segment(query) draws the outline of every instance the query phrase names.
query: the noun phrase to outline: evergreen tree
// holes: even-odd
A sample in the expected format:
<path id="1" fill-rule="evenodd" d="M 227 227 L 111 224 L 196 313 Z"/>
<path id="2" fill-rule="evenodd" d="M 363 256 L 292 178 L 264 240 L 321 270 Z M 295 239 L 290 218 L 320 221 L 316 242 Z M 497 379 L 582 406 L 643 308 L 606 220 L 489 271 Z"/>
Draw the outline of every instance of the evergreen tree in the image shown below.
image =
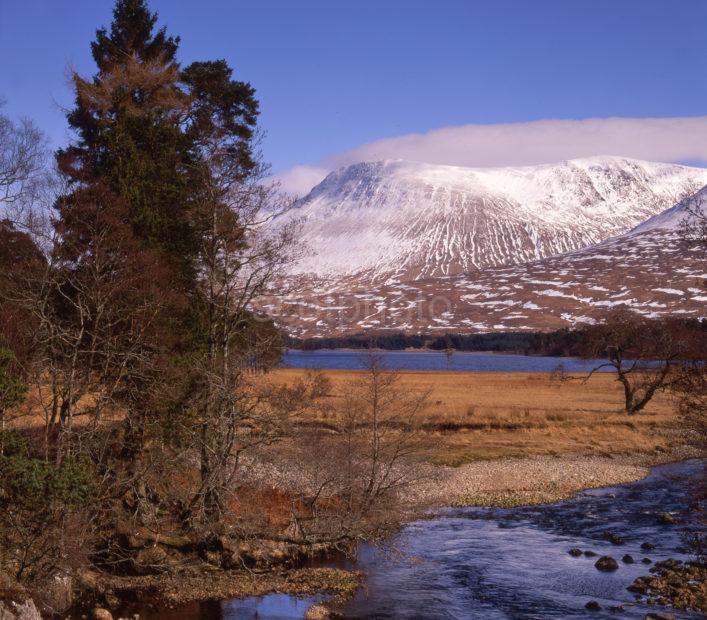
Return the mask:
<path id="1" fill-rule="evenodd" d="M 73 185 L 104 183 L 119 197 L 127 202 L 130 222 L 136 235 L 148 245 L 163 251 L 169 259 L 180 262 L 187 270 L 198 246 L 190 220 L 190 173 L 192 169 L 188 139 L 181 126 L 188 111 L 188 98 L 179 86 L 179 67 L 175 60 L 178 40 L 167 36 L 164 29 L 154 32 L 157 16 L 149 12 L 143 0 L 119 0 L 116 5 L 110 30 L 99 29 L 91 48 L 99 70 L 91 82 L 74 74 L 73 79 L 76 95 L 75 107 L 68 115 L 69 124 L 79 137 L 75 143 L 58 153 L 59 168 Z M 59 203 L 60 214 L 74 205 L 70 194 Z"/>
<path id="2" fill-rule="evenodd" d="M 254 131 L 259 110 L 254 90 L 250 84 L 232 80 L 232 70 L 224 60 L 204 62 L 194 62 L 182 72 L 181 79 L 191 99 L 190 120 L 187 133 L 195 151 L 194 156 L 208 162 L 210 182 L 216 177 L 227 179 L 229 183 L 243 182 L 250 176 L 258 173 L 258 164 L 253 152 Z M 218 167 L 218 171 L 214 170 L 214 164 Z"/>
<path id="3" fill-rule="evenodd" d="M 241 182 L 259 171 L 252 145 L 258 113 L 254 90 L 248 83 L 232 80 L 232 70 L 224 60 L 193 63 L 182 72 L 176 60 L 179 38 L 168 36 L 164 27 L 155 31 L 157 15 L 150 12 L 144 0 L 117 0 L 110 29 L 99 29 L 91 48 L 99 71 L 91 81 L 73 75 L 76 94 L 75 108 L 68 115 L 69 125 L 77 134 L 77 141 L 57 154 L 59 167 L 75 190 L 76 185 L 104 184 L 128 205 L 128 216 L 135 234 L 148 246 L 162 251 L 169 260 L 179 264 L 190 280 L 194 277 L 195 261 L 200 250 L 200 228 L 204 223 L 198 212 L 217 177 L 230 183 Z M 60 215 L 73 207 L 75 193 L 70 193 L 58 203 Z"/>
<path id="4" fill-rule="evenodd" d="M 57 154 L 58 167 L 68 181 L 69 191 L 56 202 L 59 243 L 53 255 L 66 273 L 64 281 L 84 282 L 83 273 L 102 273 L 97 263 L 127 266 L 115 272 L 129 280 L 136 272 L 131 266 L 150 265 L 156 285 L 126 296 L 137 309 L 154 303 L 164 329 L 149 329 L 154 341 L 145 343 L 147 357 L 159 359 L 167 376 L 169 366 L 180 362 L 176 358 L 208 347 L 208 307 L 200 281 L 205 254 L 214 246 L 213 233 L 226 235 L 231 244 L 241 236 L 239 216 L 230 208 L 228 194 L 250 181 L 261 172 L 253 146 L 259 106 L 251 85 L 233 79 L 231 67 L 223 60 L 195 62 L 182 71 L 176 59 L 179 39 L 156 27 L 157 15 L 149 10 L 145 0 L 117 0 L 110 28 L 100 28 L 91 47 L 98 71 L 90 80 L 74 74 L 75 104 L 67 119 L 78 138 Z M 132 402 L 138 433 L 143 431 L 143 411 L 154 408 L 137 384 L 132 396 L 139 394 L 142 402 Z M 127 316 L 110 324 L 129 330 L 136 323 Z M 70 300 L 76 292 L 63 290 L 61 297 Z M 213 226 L 216 214 L 221 225 L 216 232 Z M 121 336 L 111 331 L 111 342 Z M 130 309 L 120 303 L 121 313 Z M 127 290 L 117 282 L 117 290 Z M 69 309 L 77 305 L 62 303 Z"/>
<path id="5" fill-rule="evenodd" d="M 118 0 L 114 9 L 110 33 L 104 28 L 97 29 L 96 39 L 91 45 L 92 56 L 101 72 L 108 72 L 115 66 L 125 63 L 127 58 L 134 55 L 142 62 L 159 61 L 166 63 L 174 62 L 179 42 L 179 37 L 172 38 L 167 35 L 164 27 L 153 34 L 157 19 L 157 15 L 149 11 L 144 0 Z"/>

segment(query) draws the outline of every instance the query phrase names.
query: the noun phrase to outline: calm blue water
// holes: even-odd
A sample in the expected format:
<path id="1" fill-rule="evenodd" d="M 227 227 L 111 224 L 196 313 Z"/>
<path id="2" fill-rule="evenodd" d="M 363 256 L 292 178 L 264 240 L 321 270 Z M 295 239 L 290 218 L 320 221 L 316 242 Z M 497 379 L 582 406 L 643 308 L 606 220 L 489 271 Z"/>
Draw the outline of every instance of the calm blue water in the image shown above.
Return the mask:
<path id="1" fill-rule="evenodd" d="M 284 594 L 270 594 L 259 597 L 249 597 L 224 601 L 214 601 L 196 602 L 172 609 L 167 608 L 156 611 L 148 609 L 141 609 L 140 617 L 150 620 L 283 620 L 302 619 L 309 608 L 322 600 L 323 596 L 319 595 L 307 597 L 296 597 Z"/>
<path id="2" fill-rule="evenodd" d="M 282 620 L 293 618 L 301 619 L 309 608 L 323 598 L 322 595 L 298 598 L 281 594 L 271 594 L 261 597 L 252 597 L 241 599 L 236 599 L 222 603 L 221 613 L 224 620 L 228 619 L 233 620 L 240 619 L 275 618 Z"/>
<path id="3" fill-rule="evenodd" d="M 401 370 L 442 371 L 513 372 L 553 372 L 561 368 L 567 372 L 578 373 L 589 372 L 603 361 L 564 357 L 546 357 L 504 354 L 455 352 L 449 356 L 444 352 L 394 351 L 375 352 L 383 358 L 385 366 L 390 369 Z M 366 367 L 367 352 L 334 350 L 303 351 L 290 349 L 286 351 L 281 366 L 291 368 L 334 369 L 359 370 Z M 610 367 L 601 371 L 610 371 Z"/>

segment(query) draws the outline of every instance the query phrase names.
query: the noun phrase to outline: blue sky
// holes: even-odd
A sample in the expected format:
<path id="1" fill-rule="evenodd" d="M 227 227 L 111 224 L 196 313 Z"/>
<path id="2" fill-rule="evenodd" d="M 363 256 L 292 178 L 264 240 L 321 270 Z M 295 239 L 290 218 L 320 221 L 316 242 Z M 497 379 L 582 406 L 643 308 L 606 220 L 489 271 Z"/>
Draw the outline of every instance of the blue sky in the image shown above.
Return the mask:
<path id="1" fill-rule="evenodd" d="M 707 0 L 348 0 L 250 0 L 151 0 L 170 33 L 182 36 L 180 59 L 184 64 L 197 59 L 225 58 L 235 67 L 237 76 L 254 84 L 262 105 L 261 125 L 267 134 L 263 153 L 277 173 L 298 164 L 315 165 L 375 140 L 459 125 L 513 123 L 543 119 L 577 119 L 603 117 L 691 117 L 707 115 Z M 61 107 L 72 103 L 65 76 L 69 66 L 87 75 L 94 72 L 88 48 L 96 27 L 110 22 L 112 0 L 0 0 L 0 95 L 7 100 L 6 113 L 31 116 L 59 146 L 68 136 Z"/>

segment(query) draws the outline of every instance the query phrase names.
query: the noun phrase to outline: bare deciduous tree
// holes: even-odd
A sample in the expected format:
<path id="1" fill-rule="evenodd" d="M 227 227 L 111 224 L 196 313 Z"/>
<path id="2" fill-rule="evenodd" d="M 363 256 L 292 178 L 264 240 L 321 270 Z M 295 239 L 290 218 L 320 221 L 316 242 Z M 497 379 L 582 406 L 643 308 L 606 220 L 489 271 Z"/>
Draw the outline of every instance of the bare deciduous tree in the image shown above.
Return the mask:
<path id="1" fill-rule="evenodd" d="M 290 260 L 294 228 L 281 228 L 276 231 L 268 225 L 275 215 L 287 207 L 290 202 L 280 197 L 277 186 L 263 183 L 261 168 L 244 173 L 233 153 L 230 133 L 215 127 L 210 140 L 201 144 L 202 160 L 208 166 L 199 213 L 202 240 L 199 256 L 199 281 L 203 304 L 203 328 L 206 333 L 206 350 L 196 358 L 194 366 L 194 388 L 191 401 L 192 421 L 196 421 L 199 429 L 195 439 L 200 450 L 201 483 L 189 509 L 209 520 L 219 517 L 224 509 L 224 498 L 234 483 L 240 455 L 246 449 L 282 436 L 285 412 L 252 383 L 252 370 L 267 366 L 267 359 L 274 360 L 271 352 L 280 350 L 280 335 L 271 325 L 270 319 L 253 312 L 253 301 L 272 293 L 277 278 Z"/>
<path id="2" fill-rule="evenodd" d="M 277 537 L 295 544 L 314 545 L 320 543 L 339 544 L 345 549 L 363 540 L 379 540 L 403 519 L 403 513 L 413 505 L 405 496 L 415 484 L 426 479 L 426 470 L 415 461 L 424 446 L 418 431 L 418 417 L 429 396 L 425 389 L 413 394 L 398 386 L 399 374 L 384 368 L 381 357 L 372 353 L 368 358 L 366 371 L 358 382 L 344 395 L 342 404 L 327 416 L 332 418 L 333 428 L 303 426 L 295 437 L 291 451 L 281 450 L 278 459 L 291 483 L 282 482 L 283 488 L 289 488 L 292 495 L 289 527 Z"/>
<path id="3" fill-rule="evenodd" d="M 104 409 L 125 403 L 126 391 L 146 369 L 146 334 L 152 329 L 165 300 L 155 283 L 170 276 L 161 266 L 158 256 L 145 251 L 136 252 L 136 243 L 120 216 L 116 206 L 106 207 L 115 198 L 107 191 L 87 191 L 71 205 L 56 232 L 51 253 L 46 257 L 35 247 L 35 253 L 25 252 L 26 264 L 22 269 L 18 264 L 5 279 L 0 291 L 5 302 L 21 310 L 25 319 L 32 327 L 30 348 L 33 352 L 25 369 L 35 388 L 35 394 L 45 416 L 45 455 L 52 453 L 60 461 L 71 449 L 72 439 L 88 427 L 76 428 L 74 422 L 77 415 L 87 416 L 90 428 L 96 429 Z"/>
<path id="4" fill-rule="evenodd" d="M 5 115 L 0 113 L 0 207 L 7 207 L 12 204 L 30 199 L 37 190 L 45 174 L 47 155 L 46 142 L 44 136 L 31 121 L 25 119 L 15 122 Z"/>
<path id="5" fill-rule="evenodd" d="M 590 375 L 604 368 L 613 368 L 624 392 L 625 409 L 628 414 L 635 414 L 643 410 L 656 393 L 669 389 L 680 367 L 686 360 L 693 359 L 699 352 L 701 333 L 698 328 L 692 327 L 683 320 L 673 319 L 653 320 L 624 309 L 620 309 L 606 315 L 605 320 L 584 330 L 582 347 L 584 356 L 590 358 L 603 358 L 607 359 L 591 371 Z"/>

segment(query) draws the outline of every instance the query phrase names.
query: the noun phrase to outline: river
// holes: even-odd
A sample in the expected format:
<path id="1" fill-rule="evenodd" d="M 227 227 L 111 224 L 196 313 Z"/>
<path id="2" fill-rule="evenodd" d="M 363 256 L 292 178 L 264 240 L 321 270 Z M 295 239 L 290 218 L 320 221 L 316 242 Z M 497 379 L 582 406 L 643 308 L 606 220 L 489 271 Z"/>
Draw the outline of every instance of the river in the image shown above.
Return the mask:
<path id="1" fill-rule="evenodd" d="M 365 586 L 341 612 L 345 618 L 357 619 L 462 620 L 540 620 L 578 618 L 644 618 L 647 613 L 661 610 L 636 603 L 627 588 L 637 576 L 648 574 L 650 566 L 640 561 L 647 556 L 653 562 L 666 558 L 689 559 L 680 533 L 687 527 L 696 528 L 688 509 L 704 481 L 705 461 L 692 460 L 654 468 L 647 479 L 623 486 L 585 491 L 572 500 L 549 505 L 504 509 L 447 509 L 434 518 L 410 523 L 391 541 L 390 549 L 362 547 L 354 566 L 366 574 Z M 317 599 L 274 595 L 263 597 L 197 605 L 170 617 L 199 620 L 226 620 L 302 618 L 305 610 Z M 568 552 L 571 547 L 617 558 L 620 569 L 611 573 L 599 572 L 594 566 L 597 557 L 572 557 Z M 660 525 L 655 515 L 668 511 L 687 521 L 687 526 Z M 604 538 L 609 533 L 623 538 L 626 544 L 613 545 Z M 591 600 L 598 601 L 604 610 L 588 611 L 584 605 Z M 676 618 L 699 618 L 698 614 L 667 611 Z M 627 553 L 637 561 L 630 565 L 620 560 Z M 656 545 L 650 552 L 640 548 L 644 541 Z M 609 609 L 620 605 L 625 609 L 619 613 Z"/>

